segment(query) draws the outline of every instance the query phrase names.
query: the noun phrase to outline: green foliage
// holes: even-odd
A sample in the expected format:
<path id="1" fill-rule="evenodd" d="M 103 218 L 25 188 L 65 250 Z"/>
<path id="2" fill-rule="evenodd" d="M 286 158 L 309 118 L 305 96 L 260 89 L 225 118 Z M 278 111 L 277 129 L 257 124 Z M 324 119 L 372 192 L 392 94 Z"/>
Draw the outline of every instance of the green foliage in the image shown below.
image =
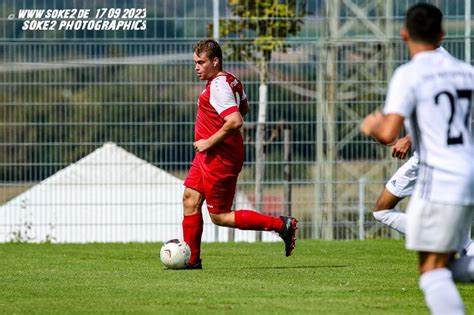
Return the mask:
<path id="1" fill-rule="evenodd" d="M 226 18 L 219 21 L 220 36 L 228 36 L 232 38 L 238 39 L 238 41 L 229 43 L 225 46 L 227 55 L 235 60 L 263 60 L 266 62 L 270 61 L 272 52 L 277 51 L 285 51 L 288 46 L 285 42 L 286 38 L 297 33 L 301 28 L 305 14 L 305 1 L 287 0 L 283 1 L 267 0 L 258 1 L 236 0 L 229 0 L 229 5 L 235 18 Z M 213 25 L 210 24 L 208 29 L 211 33 Z"/>
<path id="2" fill-rule="evenodd" d="M 158 252 L 161 244 L 117 244 L 57 245 L 8 244 L 0 245 L 2 264 L 0 271 L 0 309 L 7 314 L 82 314 L 86 313 L 105 314 L 115 313 L 186 314 L 234 313 L 239 314 L 422 314 L 427 312 L 423 297 L 419 289 L 415 255 L 405 250 L 402 241 L 386 240 L 371 241 L 299 241 L 292 257 L 284 257 L 283 243 L 203 243 L 203 270 L 164 270 L 158 258 Z M 466 313 L 471 315 L 474 310 L 474 285 L 459 285 L 460 292 L 466 304 Z"/>
<path id="3" fill-rule="evenodd" d="M 55 228 L 54 224 L 48 224 L 49 232 L 43 240 L 37 240 L 32 230 L 33 226 L 32 217 L 32 213 L 28 208 L 26 204 L 27 200 L 21 200 L 20 212 L 22 217 L 21 224 L 16 225 L 15 230 L 11 231 L 9 236 L 10 238 L 10 243 L 28 243 L 36 241 L 43 243 L 53 243 L 56 239 L 52 234 L 52 232 Z"/>

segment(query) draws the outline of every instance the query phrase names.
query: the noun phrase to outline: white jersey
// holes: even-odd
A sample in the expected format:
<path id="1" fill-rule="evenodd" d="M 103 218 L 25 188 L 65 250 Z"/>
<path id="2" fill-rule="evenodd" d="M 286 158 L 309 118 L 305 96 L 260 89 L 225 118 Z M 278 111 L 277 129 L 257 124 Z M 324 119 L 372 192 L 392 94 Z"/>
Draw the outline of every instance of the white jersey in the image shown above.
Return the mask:
<path id="1" fill-rule="evenodd" d="M 473 95 L 474 85 L 474 69 L 469 65 L 439 50 L 417 53 L 411 61 L 396 70 L 390 82 L 384 112 L 386 114 L 398 114 L 406 118 L 405 123 L 419 154 L 420 164 L 419 177 L 415 189 L 414 195 L 425 200 L 457 204 L 474 204 L 474 154 L 473 137 L 470 131 L 470 113 L 474 99 Z"/>

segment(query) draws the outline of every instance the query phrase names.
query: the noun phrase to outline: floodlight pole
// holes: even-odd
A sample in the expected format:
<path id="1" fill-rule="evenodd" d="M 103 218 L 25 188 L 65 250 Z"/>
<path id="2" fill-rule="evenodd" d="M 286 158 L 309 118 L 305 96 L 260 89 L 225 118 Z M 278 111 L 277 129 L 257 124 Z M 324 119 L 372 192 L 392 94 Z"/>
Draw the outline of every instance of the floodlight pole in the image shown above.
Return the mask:
<path id="1" fill-rule="evenodd" d="M 219 0 L 213 0 L 213 36 L 214 40 L 218 41 L 219 39 Z"/>
<path id="2" fill-rule="evenodd" d="M 317 106 L 315 188 L 315 208 L 313 212 L 313 220 L 312 233 L 313 238 L 331 239 L 345 237 L 342 233 L 352 233 L 353 229 L 343 230 L 336 225 L 337 220 L 353 220 L 351 216 L 344 212 L 339 210 L 341 204 L 351 203 L 352 190 L 338 187 L 338 179 L 348 177 L 355 181 L 352 174 L 351 164 L 339 159 L 339 153 L 359 132 L 357 123 L 349 127 L 336 124 L 339 116 L 346 116 L 358 121 L 362 120 L 364 113 L 347 106 L 340 106 L 358 96 L 357 90 L 351 82 L 358 80 L 357 73 L 370 82 L 372 73 L 379 74 L 382 79 L 387 79 L 393 70 L 393 51 L 390 38 L 393 34 L 393 0 L 325 0 L 327 22 L 325 31 L 320 40 L 321 48 L 319 58 L 318 88 L 320 97 Z M 363 65 L 355 67 L 353 72 L 344 71 L 344 65 L 339 66 L 340 59 L 349 50 L 358 53 L 359 58 L 365 58 L 368 62 Z M 357 28 L 366 32 L 362 35 L 371 35 L 376 44 L 364 46 L 364 39 L 354 39 L 354 32 Z M 363 170 L 369 174 L 366 178 L 370 179 L 371 169 Z M 387 64 L 384 70 L 380 69 L 379 64 Z M 374 164 L 372 169 L 376 169 L 379 165 Z"/>
<path id="3" fill-rule="evenodd" d="M 326 12 L 328 20 L 325 38 L 321 42 L 320 57 L 319 55 L 320 64 L 318 78 L 319 83 L 318 87 L 320 91 L 319 95 L 317 113 L 316 148 L 316 173 L 315 194 L 316 200 L 313 215 L 313 238 L 320 238 L 330 240 L 334 239 L 334 216 L 336 205 L 334 201 L 335 195 L 335 171 L 334 171 L 336 155 L 335 141 L 336 137 L 335 122 L 336 90 L 335 86 L 336 82 L 336 59 L 337 32 L 339 25 L 339 21 L 340 1 L 328 1 L 326 3 Z"/>
<path id="4" fill-rule="evenodd" d="M 325 158 L 325 164 L 323 172 L 326 181 L 325 194 L 325 215 L 326 223 L 324 226 L 324 238 L 330 240 L 334 239 L 334 228 L 335 214 L 337 211 L 337 202 L 335 199 L 336 193 L 336 170 L 335 172 L 337 154 L 336 141 L 336 120 L 337 92 L 336 82 L 337 80 L 337 47 L 339 36 L 338 32 L 339 24 L 340 1 L 330 1 L 328 5 L 330 9 L 329 16 L 329 41 L 327 49 L 326 79 L 327 81 L 325 110 L 323 111 L 325 117 L 324 122 L 326 125 L 326 138 L 327 142 Z"/>

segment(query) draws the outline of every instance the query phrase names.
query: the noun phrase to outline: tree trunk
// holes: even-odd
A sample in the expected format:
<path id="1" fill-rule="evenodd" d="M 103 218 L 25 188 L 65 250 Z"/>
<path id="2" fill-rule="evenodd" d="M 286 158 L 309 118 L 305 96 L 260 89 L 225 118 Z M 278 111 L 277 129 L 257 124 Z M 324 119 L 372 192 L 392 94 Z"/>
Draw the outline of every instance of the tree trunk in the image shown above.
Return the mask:
<path id="1" fill-rule="evenodd" d="M 258 212 L 262 212 L 263 208 L 263 184 L 265 172 L 265 153 L 264 149 L 265 143 L 265 134 L 266 112 L 268 95 L 268 91 L 266 83 L 267 75 L 267 63 L 263 60 L 259 63 L 260 75 L 259 98 L 259 104 L 256 135 L 256 162 L 255 185 L 255 193 L 256 207 Z M 260 231 L 256 233 L 256 241 L 262 241 L 262 233 Z"/>

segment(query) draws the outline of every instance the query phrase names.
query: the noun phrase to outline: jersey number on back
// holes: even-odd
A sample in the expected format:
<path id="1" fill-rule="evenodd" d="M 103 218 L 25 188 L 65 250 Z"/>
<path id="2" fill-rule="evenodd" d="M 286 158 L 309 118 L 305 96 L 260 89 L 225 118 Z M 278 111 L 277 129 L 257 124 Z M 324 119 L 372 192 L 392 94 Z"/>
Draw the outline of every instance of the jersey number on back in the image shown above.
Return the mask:
<path id="1" fill-rule="evenodd" d="M 469 121 L 470 111 L 472 103 L 472 98 L 473 90 L 456 90 L 457 95 L 453 95 L 450 91 L 445 91 L 438 93 L 435 97 L 435 103 L 439 106 L 439 100 L 442 95 L 446 95 L 449 101 L 451 113 L 448 121 L 447 140 L 447 145 L 463 144 L 464 142 L 462 131 L 458 136 L 451 136 L 451 129 L 456 111 L 456 108 L 460 108 L 459 99 L 466 99 L 468 102 L 468 106 L 465 114 L 464 121 L 464 125 L 466 129 L 469 129 L 468 125 Z"/>

